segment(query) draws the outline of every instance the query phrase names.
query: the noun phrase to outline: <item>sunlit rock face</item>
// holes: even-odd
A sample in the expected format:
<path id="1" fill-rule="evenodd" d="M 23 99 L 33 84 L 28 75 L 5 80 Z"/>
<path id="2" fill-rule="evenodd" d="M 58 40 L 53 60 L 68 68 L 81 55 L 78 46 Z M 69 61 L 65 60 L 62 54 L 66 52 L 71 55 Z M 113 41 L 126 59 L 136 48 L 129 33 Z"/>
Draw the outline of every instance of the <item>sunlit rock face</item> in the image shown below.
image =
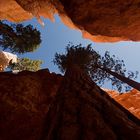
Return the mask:
<path id="1" fill-rule="evenodd" d="M 45 16 L 43 17 L 48 18 L 53 21 L 54 19 L 54 14 L 58 12 L 57 11 L 54 5 L 54 4 L 51 3 L 50 0 L 1 0 L 0 3 L 0 19 L 4 19 L 15 22 L 19 22 L 27 20 L 33 18 L 35 16 L 41 24 L 40 16 Z"/>
<path id="2" fill-rule="evenodd" d="M 61 81 L 61 77 L 60 75 L 52 74 L 47 70 L 40 70 L 42 71 L 35 72 L 31 72 L 25 71 L 18 74 L 5 73 L 1 72 L 0 75 L 0 129 L 0 140 L 37 140 L 41 137 L 43 126 L 45 121 L 46 115 L 48 111 L 50 103 L 52 102 L 53 98 L 57 91 L 59 85 L 60 85 Z"/>
<path id="3" fill-rule="evenodd" d="M 104 41 L 106 40 L 109 41 L 109 37 L 110 37 L 110 41 L 124 40 L 128 40 L 139 41 L 140 39 L 140 26 L 139 28 L 140 22 L 140 1 L 138 0 L 132 1 L 134 0 L 83 0 L 60 0 L 62 3 L 66 12 L 68 15 L 72 20 L 81 30 L 85 30 L 86 31 L 95 37 L 99 37 L 99 40 Z M 104 40 L 100 37 L 101 36 L 103 36 Z M 104 38 L 106 37 L 107 39 Z"/>
<path id="4" fill-rule="evenodd" d="M 110 94 L 109 95 L 113 98 L 128 110 L 140 119 L 140 91 L 138 91 L 134 89 L 133 90 L 127 93 L 121 94 L 120 94 L 116 91 L 106 90 L 104 91 L 108 91 L 106 92 Z"/>
<path id="5" fill-rule="evenodd" d="M 19 22 L 33 18 L 32 14 L 26 11 L 18 4 L 17 3 L 15 0 L 0 0 L 0 19 L 7 20 L 14 22 Z"/>
<path id="6" fill-rule="evenodd" d="M 64 24 L 65 24 L 71 28 L 80 29 L 83 34 L 83 37 L 92 40 L 96 42 L 114 42 L 123 40 L 123 41 L 127 40 L 138 41 L 140 40 L 140 7 L 140 0 L 131 1 L 133 0 L 105 0 L 107 1 L 99 0 L 59 0 L 61 1 L 55 0 L 54 1 L 48 0 L 0 0 L 0 19 L 5 19 L 16 22 L 24 21 L 32 18 L 35 16 L 42 25 L 45 25 L 40 19 L 40 15 L 53 21 L 54 21 L 54 14 L 59 14 Z"/>
<path id="7" fill-rule="evenodd" d="M 9 53 L 10 52 L 0 51 L 0 67 L 1 67 L 1 70 L 0 71 L 4 71 L 6 67 L 7 68 L 9 64 L 9 61 L 10 63 L 17 63 L 17 55 L 14 55 L 15 54 Z M 11 62 L 10 61 L 11 61 Z"/>

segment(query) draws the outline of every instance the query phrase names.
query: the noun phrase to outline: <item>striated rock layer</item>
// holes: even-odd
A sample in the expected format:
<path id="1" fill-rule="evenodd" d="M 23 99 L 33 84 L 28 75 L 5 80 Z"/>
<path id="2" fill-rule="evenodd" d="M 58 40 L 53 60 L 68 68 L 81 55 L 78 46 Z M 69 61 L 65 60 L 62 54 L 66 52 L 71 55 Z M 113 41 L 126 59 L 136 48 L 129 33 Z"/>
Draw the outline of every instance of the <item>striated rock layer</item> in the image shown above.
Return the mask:
<path id="1" fill-rule="evenodd" d="M 54 14 L 59 14 L 64 24 L 65 24 L 71 28 L 80 29 L 84 37 L 97 42 L 112 42 L 129 40 L 136 41 L 140 41 L 140 4 L 140 0 L 104 0 L 52 0 L 0 0 L 0 19 L 5 19 L 16 22 L 19 22 L 33 18 L 35 16 L 38 20 L 43 26 L 43 22 L 40 20 L 40 16 L 51 19 L 54 22 Z"/>
<path id="2" fill-rule="evenodd" d="M 105 90 L 108 94 L 123 106 L 137 117 L 140 119 L 140 91 L 138 91 L 134 89 L 133 90 L 127 93 L 123 94 L 119 94 L 117 91 Z"/>

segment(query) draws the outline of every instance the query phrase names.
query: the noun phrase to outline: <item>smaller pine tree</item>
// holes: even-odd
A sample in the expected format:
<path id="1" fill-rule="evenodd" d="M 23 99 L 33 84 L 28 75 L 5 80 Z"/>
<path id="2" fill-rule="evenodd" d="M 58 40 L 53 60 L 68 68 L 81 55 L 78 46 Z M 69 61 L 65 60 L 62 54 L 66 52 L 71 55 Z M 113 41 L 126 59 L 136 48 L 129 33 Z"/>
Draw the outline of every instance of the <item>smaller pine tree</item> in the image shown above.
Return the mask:
<path id="1" fill-rule="evenodd" d="M 18 62 L 13 64 L 10 64 L 8 67 L 9 69 L 14 70 L 25 71 L 23 70 L 34 71 L 38 71 L 40 68 L 41 63 L 42 65 L 42 61 L 40 60 L 32 60 L 28 58 L 20 58 L 22 59 L 18 59 Z"/>
<path id="2" fill-rule="evenodd" d="M 28 52 L 32 52 L 36 50 L 39 46 L 41 42 L 41 38 L 40 33 L 35 27 L 34 29 L 32 25 L 23 26 L 22 24 L 9 24 L 8 22 L 4 22 L 0 21 L 0 47 L 4 48 L 2 49 L 4 50 L 9 49 L 12 53 L 16 53 L 21 54 Z"/>

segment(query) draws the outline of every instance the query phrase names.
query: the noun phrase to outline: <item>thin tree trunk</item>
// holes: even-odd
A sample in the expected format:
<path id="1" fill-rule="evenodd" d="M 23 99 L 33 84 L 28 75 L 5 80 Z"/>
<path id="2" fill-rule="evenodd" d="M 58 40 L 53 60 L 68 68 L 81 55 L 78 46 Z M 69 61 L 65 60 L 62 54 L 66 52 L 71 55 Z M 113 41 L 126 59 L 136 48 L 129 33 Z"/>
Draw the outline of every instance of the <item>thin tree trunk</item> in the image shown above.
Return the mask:
<path id="1" fill-rule="evenodd" d="M 130 86 L 140 91 L 140 83 L 139 83 L 135 81 L 125 77 L 121 75 L 106 68 L 98 67 L 100 69 L 107 72 L 108 73 L 112 75 L 117 78 L 123 82 L 128 84 Z"/>

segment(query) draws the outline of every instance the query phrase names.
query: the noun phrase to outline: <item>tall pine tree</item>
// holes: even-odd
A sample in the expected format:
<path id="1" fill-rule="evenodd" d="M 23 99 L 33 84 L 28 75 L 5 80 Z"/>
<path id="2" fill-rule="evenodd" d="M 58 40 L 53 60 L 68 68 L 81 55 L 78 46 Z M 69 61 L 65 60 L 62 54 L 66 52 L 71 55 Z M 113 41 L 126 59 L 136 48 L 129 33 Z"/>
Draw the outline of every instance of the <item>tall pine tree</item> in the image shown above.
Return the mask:
<path id="1" fill-rule="evenodd" d="M 137 89 L 138 90 L 140 90 L 140 84 L 137 82 L 130 79 L 135 78 L 136 78 L 138 73 L 130 72 L 132 71 L 127 72 L 125 66 L 124 61 L 122 60 L 117 59 L 114 55 L 112 57 L 107 51 L 103 57 L 101 56 L 95 51 L 91 48 L 91 44 L 86 47 L 82 47 L 82 45 L 80 44 L 75 46 L 71 44 L 68 44 L 66 48 L 66 53 L 64 54 L 60 54 L 56 53 L 55 55 L 55 59 L 53 60 L 54 64 L 58 65 L 58 68 L 62 71 L 60 72 L 64 72 L 68 69 L 74 65 L 78 66 L 83 71 L 89 75 L 92 79 L 94 81 L 100 85 L 104 84 L 106 80 L 110 80 L 113 87 L 114 87 L 120 92 L 124 90 L 124 87 L 126 91 L 127 91 L 131 89 L 130 86 Z"/>

